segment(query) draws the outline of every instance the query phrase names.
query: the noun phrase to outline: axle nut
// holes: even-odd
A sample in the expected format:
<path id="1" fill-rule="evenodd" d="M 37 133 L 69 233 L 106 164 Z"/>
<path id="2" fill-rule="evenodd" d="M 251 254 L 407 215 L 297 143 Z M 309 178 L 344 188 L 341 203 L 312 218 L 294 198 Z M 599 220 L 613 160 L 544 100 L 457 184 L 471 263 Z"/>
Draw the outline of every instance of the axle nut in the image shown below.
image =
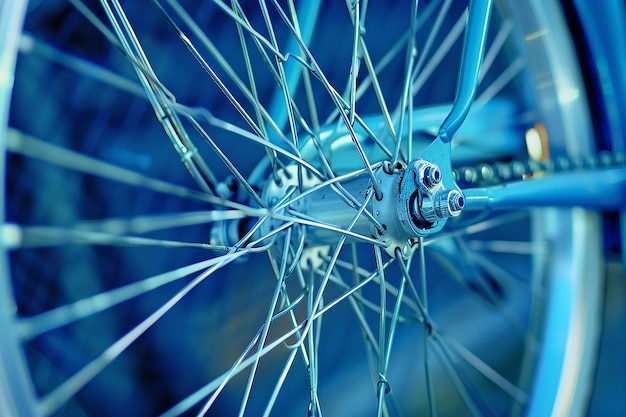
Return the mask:
<path id="1" fill-rule="evenodd" d="M 459 216 L 465 204 L 464 196 L 457 190 L 442 190 L 435 195 L 434 209 L 438 217 L 442 219 L 446 218 Z"/>

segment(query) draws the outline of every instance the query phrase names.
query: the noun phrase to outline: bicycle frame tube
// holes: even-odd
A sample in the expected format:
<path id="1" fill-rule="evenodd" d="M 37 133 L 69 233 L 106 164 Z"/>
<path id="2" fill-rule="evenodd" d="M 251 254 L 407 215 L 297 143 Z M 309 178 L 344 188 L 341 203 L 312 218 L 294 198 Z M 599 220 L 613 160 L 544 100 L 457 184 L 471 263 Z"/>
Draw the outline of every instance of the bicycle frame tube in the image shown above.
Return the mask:
<path id="1" fill-rule="evenodd" d="M 477 89 L 478 79 L 485 49 L 488 25 L 492 6 L 492 0 L 471 0 L 469 4 L 466 31 L 460 71 L 455 99 L 452 109 L 440 127 L 438 136 L 445 143 L 449 142 L 468 115 Z"/>
<path id="2" fill-rule="evenodd" d="M 448 189 L 458 188 L 452 176 L 451 159 L 451 139 L 465 120 L 472 105 L 477 88 L 478 80 L 486 42 L 488 24 L 491 12 L 492 0 L 470 0 L 468 11 L 468 20 L 464 40 L 464 44 L 455 99 L 450 112 L 444 120 L 434 141 L 423 151 L 419 157 L 437 165 L 441 171 L 443 184 Z M 440 222 L 441 227 L 446 222 Z"/>
<path id="3" fill-rule="evenodd" d="M 609 210 L 622 210 L 626 204 L 626 167 L 590 170 L 561 173 L 535 180 L 520 181 L 500 186 L 469 189 L 463 190 L 466 204 L 464 210 L 506 209 L 549 206 L 578 206 L 592 209 Z"/>

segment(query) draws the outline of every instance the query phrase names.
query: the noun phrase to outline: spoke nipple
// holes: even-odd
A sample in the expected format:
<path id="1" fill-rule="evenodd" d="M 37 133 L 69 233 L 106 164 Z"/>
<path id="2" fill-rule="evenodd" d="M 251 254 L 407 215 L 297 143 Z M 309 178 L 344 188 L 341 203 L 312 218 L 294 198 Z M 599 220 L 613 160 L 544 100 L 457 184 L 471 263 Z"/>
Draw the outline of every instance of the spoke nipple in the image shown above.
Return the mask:
<path id="1" fill-rule="evenodd" d="M 403 258 L 407 259 L 410 255 L 412 250 L 412 247 L 410 243 L 408 242 L 406 242 L 401 249 Z"/>
<path id="2" fill-rule="evenodd" d="M 425 319 L 424 323 L 427 333 L 428 336 L 432 336 L 433 332 L 433 327 L 432 323 L 429 319 Z"/>
<path id="3" fill-rule="evenodd" d="M 391 392 L 391 387 L 385 375 L 379 373 L 378 389 L 380 393 L 381 389 L 386 394 L 390 394 Z"/>

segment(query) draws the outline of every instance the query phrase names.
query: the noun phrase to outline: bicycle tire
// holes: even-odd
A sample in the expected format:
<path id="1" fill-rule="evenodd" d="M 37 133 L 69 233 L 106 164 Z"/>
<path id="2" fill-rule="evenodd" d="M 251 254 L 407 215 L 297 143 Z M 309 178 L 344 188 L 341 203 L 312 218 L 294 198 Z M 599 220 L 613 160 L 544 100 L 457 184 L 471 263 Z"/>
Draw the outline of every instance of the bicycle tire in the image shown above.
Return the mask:
<path id="1" fill-rule="evenodd" d="M 121 275 L 120 269 L 139 270 L 142 276 L 154 275 L 158 267 L 156 258 L 169 269 L 174 267 L 173 263 L 160 259 L 165 257 L 156 248 L 149 255 L 156 265 L 147 265 L 143 271 L 141 264 L 133 260 L 132 250 L 128 249 L 129 256 L 118 252 L 98 251 L 90 249 L 73 249 L 63 253 L 45 249 L 11 248 L 15 224 L 27 225 L 46 220 L 50 223 L 81 220 L 81 210 L 93 218 L 104 218 L 137 212 L 147 207 L 149 212 L 160 213 L 159 206 L 179 207 L 169 199 L 158 199 L 132 189 L 115 188 L 107 181 L 92 180 L 87 174 L 77 179 L 50 171 L 42 178 L 38 170 L 43 168 L 27 166 L 38 164 L 25 161 L 19 157 L 11 156 L 8 163 L 10 176 L 7 180 L 9 189 L 5 195 L 9 210 L 8 219 L 3 226 L 4 248 L 3 260 L 11 259 L 11 267 L 6 266 L 7 271 L 0 296 L 5 310 L 2 316 L 3 327 L 10 330 L 4 336 L 8 339 L 0 344 L 0 351 L 3 356 L 3 363 L 9 366 L 0 373 L 4 380 L 2 392 L 7 393 L 8 414 L 23 415 L 36 415 L 56 411 L 56 406 L 47 410 L 38 397 L 50 393 L 51 388 L 46 381 L 38 380 L 37 373 L 45 371 L 58 372 L 62 380 L 66 378 L 78 367 L 69 360 L 68 356 L 77 355 L 77 359 L 88 360 L 115 340 L 114 335 L 131 327 L 134 320 L 155 308 L 163 294 L 144 302 L 147 306 L 119 306 L 120 312 L 95 324 L 104 328 L 109 327 L 111 334 L 101 333 L 101 341 L 90 338 L 90 329 L 94 322 L 72 328 L 76 330 L 57 330 L 42 335 L 34 334 L 31 341 L 23 342 L 25 325 L 16 324 L 30 315 L 34 316 L 61 303 L 74 301 L 99 288 L 112 288 L 128 284 L 127 278 L 111 279 L 107 282 L 103 278 Z M 512 404 L 507 400 L 502 399 L 502 393 L 494 394 L 492 388 L 485 388 L 488 394 L 493 396 L 493 403 L 484 407 L 498 414 L 505 410 L 510 413 L 527 412 L 531 415 L 542 415 L 550 408 L 554 415 L 583 415 L 595 361 L 595 346 L 599 329 L 601 301 L 601 240 L 599 221 L 596 213 L 576 208 L 569 210 L 546 209 L 539 214 L 532 214 L 529 222 L 517 227 L 516 234 L 525 227 L 532 227 L 532 238 L 551 243 L 554 258 L 538 260 L 535 255 L 531 255 L 532 267 L 547 270 L 550 278 L 546 288 L 550 295 L 549 301 L 533 300 L 540 306 L 527 308 L 525 319 L 532 335 L 544 341 L 539 360 L 533 359 L 532 348 L 516 356 L 521 363 L 532 362 L 529 369 L 521 367 L 509 372 L 522 385 L 534 383 L 529 395 L 531 399 L 526 405 Z M 176 171 L 162 158 L 171 157 L 171 152 L 164 146 L 156 145 L 150 155 L 141 154 L 133 147 L 125 149 L 116 143 L 109 149 L 101 149 L 92 141 L 83 140 L 82 134 L 88 134 L 88 126 L 82 125 L 79 118 L 60 128 L 69 135 L 58 134 L 59 139 L 54 139 L 55 132 L 50 121 L 46 125 L 45 116 L 55 119 L 69 110 L 87 118 L 93 123 L 116 119 L 120 126 L 124 125 L 124 111 L 106 110 L 107 104 L 101 104 L 105 110 L 83 98 L 88 96 L 84 92 L 80 103 L 72 103 L 64 98 L 65 91 L 71 91 L 60 82 L 52 84 L 51 92 L 40 102 L 42 119 L 37 123 L 29 126 L 31 118 L 28 112 L 31 106 L 24 91 L 29 82 L 26 77 L 32 77 L 40 83 L 46 82 L 50 75 L 46 75 L 48 71 L 61 79 L 69 77 L 60 61 L 52 62 L 46 51 L 45 36 L 53 36 L 56 23 L 63 29 L 65 22 L 74 22 L 76 29 L 66 34 L 66 44 L 55 45 L 78 55 L 82 54 L 94 62 L 106 65 L 117 65 L 121 60 L 120 55 L 112 57 L 110 50 L 115 49 L 91 27 L 77 22 L 78 18 L 65 7 L 50 3 L 34 3 L 27 16 L 26 28 L 33 31 L 20 38 L 21 56 L 18 61 L 11 117 L 12 136 L 4 132 L 3 145 L 16 140 L 16 128 L 30 136 L 41 136 L 51 132 L 49 141 L 62 140 L 66 143 L 58 143 L 86 154 L 96 155 L 103 160 L 144 170 L 146 174 L 167 174 L 171 180 L 193 187 L 182 166 Z M 497 11 L 509 13 L 520 33 L 511 36 L 510 42 L 533 57 L 526 61 L 527 68 L 516 81 L 528 85 L 537 85 L 546 71 L 552 75 L 550 87 L 544 85 L 523 99 L 534 104 L 533 110 L 550 133 L 550 154 L 577 157 L 593 154 L 595 146 L 591 129 L 588 105 L 580 74 L 571 69 L 576 59 L 571 39 L 560 6 L 554 2 L 530 2 L 523 5 L 499 5 Z M 58 412 L 63 413 L 97 413 L 100 407 L 105 407 L 102 401 L 98 399 L 107 387 L 117 383 L 122 387 L 132 385 L 132 369 L 137 366 L 142 372 L 159 374 L 160 370 L 150 370 L 142 359 L 145 355 L 160 358 L 177 351 L 171 349 L 179 341 L 171 340 L 169 335 L 186 314 L 185 310 L 170 320 L 175 323 L 163 324 L 160 331 L 154 330 L 145 347 L 142 343 L 121 368 L 99 377 L 102 385 L 91 384 L 83 390 Z M 200 382 L 192 378 L 187 382 L 181 376 L 188 372 L 184 370 L 169 369 L 161 374 L 162 381 L 168 381 L 171 376 L 179 377 L 178 384 L 165 384 L 168 392 L 158 388 L 147 377 L 143 382 L 141 392 L 134 393 L 144 401 L 143 408 L 136 404 L 131 409 L 132 399 L 127 398 L 123 388 L 111 393 L 107 402 L 120 402 L 128 414 L 140 412 L 154 413 L 165 411 L 158 396 L 165 397 L 165 410 L 183 399 L 186 394 L 179 392 L 176 385 L 182 385 L 179 391 L 190 390 Z M 358 407 L 372 407 L 372 402 L 361 402 L 359 396 L 338 395 L 334 384 L 341 386 L 343 378 L 351 379 L 354 387 L 355 377 L 350 378 L 350 366 L 360 369 L 352 360 L 337 356 L 348 365 L 347 375 L 339 373 L 328 378 L 326 386 L 320 388 L 320 395 L 324 395 L 324 406 L 331 410 L 331 415 L 362 414 L 369 412 Z M 354 153 L 349 143 L 346 147 L 339 141 L 343 136 L 340 130 L 328 123 L 328 138 L 320 142 L 337 173 L 356 169 L 348 164 L 348 169 L 342 166 L 343 161 L 355 159 L 345 157 Z M 273 388 L 268 381 L 276 377 L 281 367 L 269 359 L 261 375 L 256 377 L 255 384 L 261 400 L 252 399 L 248 409 L 253 414 L 261 411 L 267 401 L 266 397 Z M 270 159 L 266 158 L 263 163 L 246 162 L 237 155 L 237 147 L 224 140 L 221 147 L 243 171 L 258 177 L 273 175 L 267 169 Z M 391 384 L 398 407 L 403 407 L 407 410 L 427 412 L 428 402 L 422 398 L 417 405 L 412 401 L 411 394 L 403 391 L 404 379 L 397 377 L 402 383 Z M 456 77 L 454 70 L 440 77 L 426 96 L 426 102 L 440 103 L 452 100 L 453 89 L 447 89 L 444 95 L 437 89 Z M 259 323 L 255 322 L 244 325 L 238 322 L 255 318 L 268 305 L 256 306 L 251 307 L 240 312 L 231 319 L 230 325 L 239 327 L 253 333 Z M 446 400 L 435 395 L 435 401 L 440 412 L 445 412 L 448 405 L 450 414 L 459 415 L 470 411 L 461 394 L 456 394 L 456 400 L 451 400 L 446 405 Z M 233 292 L 241 290 L 213 284 L 210 289 L 200 293 L 214 302 L 222 297 L 221 307 L 233 300 Z M 162 127 L 153 119 L 146 123 L 141 123 L 130 128 L 126 123 L 127 133 L 120 136 L 120 143 L 141 131 L 147 137 L 153 135 Z M 36 272 L 28 270 L 38 257 L 40 263 L 49 262 L 63 268 L 82 268 L 80 273 L 66 272 L 60 275 L 53 272 L 48 280 L 42 268 Z M 232 108 L 220 105 L 224 100 L 224 96 L 213 96 L 207 107 L 216 115 L 230 121 L 236 120 Z M 338 59 L 331 55 L 327 58 L 322 49 L 317 49 L 316 55 L 329 78 L 346 67 L 337 62 L 336 66 L 326 63 Z M 212 322 L 217 326 L 222 325 L 215 315 L 217 311 L 209 312 L 198 305 L 202 296 L 197 296 L 188 302 L 203 314 L 193 317 L 203 323 Z M 32 280 L 35 276 L 48 287 L 47 291 L 56 292 L 59 300 L 33 297 Z M 255 276 L 255 271 L 262 267 L 268 268 L 266 262 L 256 261 L 247 265 L 243 263 L 234 267 L 240 277 Z M 331 25 L 338 14 L 335 10 L 340 6 L 327 4 L 320 9 L 317 21 Z M 166 21 L 155 11 L 155 17 L 137 21 L 137 30 L 166 26 Z M 230 408 L 234 394 L 226 391 L 213 412 L 230 414 L 237 411 Z M 302 402 L 295 401 L 295 394 L 291 399 L 277 406 L 273 411 L 281 414 L 288 413 L 291 406 L 298 404 L 298 410 L 306 409 L 307 395 Z M 37 48 L 39 54 L 46 57 L 47 65 L 40 69 L 28 63 L 26 55 Z M 18 47 L 15 32 L 11 35 L 0 36 L 7 51 L 15 53 Z M 439 288 L 430 283 L 433 300 L 439 300 L 453 290 L 442 284 Z M 374 33 L 386 27 L 382 19 L 371 21 L 371 16 L 366 29 Z M 161 75 L 168 80 L 168 88 L 176 88 L 176 67 Z M 37 198 L 28 184 L 36 177 L 45 184 Z M 484 162 L 501 159 L 502 155 L 486 155 L 477 160 L 470 155 L 461 161 Z M 467 300 L 460 298 L 456 306 L 451 301 L 447 315 L 454 311 L 458 317 L 463 310 L 459 310 Z M 485 338 L 479 345 L 494 343 L 489 337 L 497 337 L 496 326 L 485 334 L 479 333 Z M 342 340 L 342 328 L 334 328 L 326 337 L 336 342 Z M 248 291 L 261 291 L 270 299 L 271 291 L 259 284 L 250 284 Z M 446 319 L 446 313 L 441 311 L 439 321 L 458 331 L 454 320 Z M 416 341 L 410 337 L 398 343 L 397 351 L 401 352 Z M 109 93 L 98 97 L 104 102 L 119 104 L 118 97 Z M 184 356 L 188 348 L 197 349 L 198 339 L 192 339 L 177 355 Z M 377 106 L 375 99 L 363 103 L 362 107 L 365 115 Z M 6 12 L 4 8 L 2 17 L 9 15 L 13 22 L 19 22 L 19 9 Z M 435 258 L 450 255 L 443 246 L 428 255 Z M 518 157 L 520 143 L 514 143 L 515 151 L 507 149 L 505 157 Z M 136 105 L 127 107 L 128 112 L 136 111 L 146 120 L 145 106 L 139 112 Z M 180 265 L 188 265 L 193 257 L 198 255 L 193 249 L 188 258 L 182 258 Z M 118 192 L 117 201 L 106 203 L 110 190 Z M 331 40 L 325 39 L 318 45 L 311 43 L 311 49 L 326 47 Z M 301 89 L 293 93 L 294 100 L 302 101 L 304 93 Z M 109 403 L 107 408 L 102 408 L 104 413 L 121 412 Z M 204 206 L 190 203 L 184 206 L 187 212 Z M 464 378 L 469 381 L 482 378 L 470 374 L 476 369 L 468 371 Z M 397 361 L 394 370 L 390 370 L 390 378 L 403 368 Z M 292 397 L 290 387 L 284 387 L 281 397 Z M 254 295 L 244 293 L 238 303 L 243 304 Z M 200 68 L 189 66 L 191 73 L 201 76 Z M 263 101 L 271 103 L 272 92 L 266 92 Z M 80 274 L 85 289 L 77 288 L 76 283 Z M 159 38 L 149 40 L 153 48 L 159 47 Z M 57 200 L 51 200 L 47 190 L 55 190 Z M 178 65 L 191 64 L 176 55 Z M 223 366 L 223 362 L 211 365 L 211 372 Z M 237 341 L 235 335 L 229 334 L 234 340 L 230 343 L 242 345 L 242 340 Z M 488 233 L 486 239 L 504 240 Z M 242 389 L 242 384 L 233 384 L 235 392 Z M 368 123 L 372 126 L 381 119 L 372 118 Z M 218 176 L 222 178 L 227 171 L 223 166 Z M 563 67 L 568 69 L 567 77 L 559 72 Z M 41 208 L 41 213 L 29 205 L 29 201 L 35 205 Z M 220 352 L 224 357 L 228 356 L 227 349 L 212 352 Z M 215 39 L 220 39 L 219 29 L 215 29 Z M 313 147 L 311 139 L 302 146 Z M 338 309 L 339 318 L 348 313 Z M 339 355 L 332 348 L 327 355 Z M 506 103 L 502 102 L 499 108 L 507 110 Z M 535 315 L 542 318 L 540 323 L 535 323 Z M 435 389 L 436 395 L 449 392 Z M 420 376 L 417 380 L 418 385 L 425 383 Z M 290 115 L 284 114 L 275 117 L 285 119 Z M 122 318 L 126 315 L 133 318 L 125 322 Z M 152 397 L 158 399 L 149 404 L 147 399 Z M 95 260 L 101 255 L 109 261 Z M 435 114 L 434 110 L 427 110 L 426 115 Z M 7 100 L 10 89 L 3 91 Z M 559 28 L 546 33 L 545 28 Z M 15 304 L 21 318 L 16 318 Z M 437 267 L 444 270 L 445 261 Z M 387 77 L 386 82 L 392 82 L 394 77 Z M 498 290 L 498 283 L 494 282 L 494 291 Z M 33 300 L 41 301 L 44 305 L 37 305 Z M 455 385 L 448 380 L 448 389 Z M 564 326 L 566 330 L 566 335 L 560 333 Z M 444 21 L 449 28 L 453 22 Z M 193 98 L 196 91 L 187 93 Z M 92 87 L 86 84 L 83 88 L 88 90 Z M 230 276 L 225 268 L 224 277 Z M 209 358 L 200 356 L 196 361 Z M 71 288 L 76 288 L 76 293 L 72 294 Z M 148 161 L 142 169 L 142 161 Z M 191 360 L 187 365 L 193 365 L 195 361 Z M 453 49 L 459 51 L 458 43 Z M 19 153 L 13 148 L 10 153 Z M 98 36 L 100 40 L 90 42 Z M 163 241 L 172 239 L 164 236 Z M 63 282 L 54 284 L 55 279 Z M 524 26 L 517 23 L 524 20 Z M 246 66 L 240 62 L 240 69 Z M 12 284 L 8 277 L 14 277 Z M 415 385 L 407 384 L 407 389 Z M 142 10 L 129 10 L 136 13 Z M 75 203 L 82 201 L 84 206 Z M 60 85 L 56 91 L 54 85 Z M 190 236 L 197 236 L 193 231 Z M 438 296 L 437 291 L 444 294 Z"/>

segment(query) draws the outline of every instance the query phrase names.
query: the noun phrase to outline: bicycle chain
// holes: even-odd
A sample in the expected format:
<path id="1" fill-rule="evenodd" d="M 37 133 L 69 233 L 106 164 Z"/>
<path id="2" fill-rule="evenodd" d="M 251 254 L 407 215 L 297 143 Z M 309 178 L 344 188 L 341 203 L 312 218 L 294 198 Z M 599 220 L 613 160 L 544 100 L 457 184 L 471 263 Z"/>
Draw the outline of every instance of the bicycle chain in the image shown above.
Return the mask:
<path id="1" fill-rule="evenodd" d="M 626 165 L 626 153 L 614 153 L 607 151 L 602 151 L 595 155 L 582 158 L 576 158 L 561 156 L 554 159 L 549 159 L 542 161 L 529 160 L 525 161 L 517 160 L 484 163 L 474 166 L 463 166 L 452 169 L 455 179 L 460 187 L 490 186 L 523 179 L 537 174 L 544 173 L 564 172 L 597 168 L 612 168 Z"/>

